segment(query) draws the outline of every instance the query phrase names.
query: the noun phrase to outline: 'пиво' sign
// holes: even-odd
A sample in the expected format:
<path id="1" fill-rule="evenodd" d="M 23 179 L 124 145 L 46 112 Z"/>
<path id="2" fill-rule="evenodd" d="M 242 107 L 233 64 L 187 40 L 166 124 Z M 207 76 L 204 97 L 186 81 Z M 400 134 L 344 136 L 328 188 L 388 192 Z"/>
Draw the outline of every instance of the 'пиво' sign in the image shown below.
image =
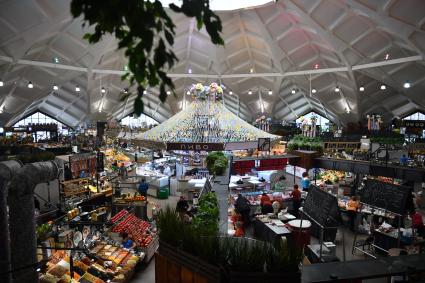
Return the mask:
<path id="1" fill-rule="evenodd" d="M 166 146 L 167 151 L 172 150 L 179 150 L 198 151 L 223 151 L 224 149 L 224 144 L 222 143 L 167 143 Z"/>
<path id="2" fill-rule="evenodd" d="M 425 120 L 403 120 L 402 123 L 402 127 L 411 128 L 425 128 Z"/>

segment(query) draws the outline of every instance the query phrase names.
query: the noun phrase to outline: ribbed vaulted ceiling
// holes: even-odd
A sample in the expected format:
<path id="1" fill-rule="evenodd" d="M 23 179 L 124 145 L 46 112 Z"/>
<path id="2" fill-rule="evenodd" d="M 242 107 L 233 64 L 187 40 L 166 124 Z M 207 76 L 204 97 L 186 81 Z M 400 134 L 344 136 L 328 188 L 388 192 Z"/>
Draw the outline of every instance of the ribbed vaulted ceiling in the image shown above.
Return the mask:
<path id="1" fill-rule="evenodd" d="M 225 95 L 225 103 L 234 114 L 238 112 L 238 95 L 240 103 L 239 115 L 249 121 L 260 114 L 260 102 L 264 105 L 266 114 L 278 119 L 293 119 L 311 110 L 321 113 L 336 122 L 345 123 L 355 121 L 369 113 L 382 113 L 387 120 L 417 109 L 425 110 L 425 63 L 423 59 L 425 52 L 425 0 L 320 0 L 282 0 L 258 8 L 219 13 L 223 23 L 224 47 L 213 46 L 204 30 L 198 31 L 194 21 L 181 15 L 172 15 L 177 27 L 177 37 L 173 48 L 180 61 L 169 74 L 186 74 L 190 68 L 194 77 L 173 78 L 177 89 L 177 97 L 170 96 L 165 104 L 159 103 L 156 89 L 150 89 L 145 96 L 145 113 L 161 122 L 179 111 L 183 95 L 190 84 L 198 82 L 207 83 L 220 79 L 235 95 Z M 69 12 L 70 0 L 2 0 L 0 5 L 0 76 L 5 84 L 0 90 L 1 124 L 10 124 L 35 111 L 42 111 L 71 126 L 75 126 L 85 121 L 113 117 L 119 119 L 132 112 L 132 100 L 120 101 L 120 92 L 127 84 L 116 74 L 102 74 L 100 70 L 122 70 L 126 63 L 123 51 L 116 51 L 116 40 L 107 35 L 101 43 L 90 45 L 82 38 L 86 30 L 82 30 L 81 19 L 73 19 Z M 245 76 L 226 78 L 226 75 L 254 73 L 286 73 L 313 69 L 317 63 L 320 69 L 345 67 L 347 71 L 322 73 L 291 76 Z M 386 53 L 390 60 L 420 55 L 422 59 L 384 66 L 357 70 L 353 66 L 385 60 Z M 61 64 L 78 68 L 57 68 L 43 64 L 28 65 L 25 60 L 51 63 L 54 57 L 59 58 Z M 412 87 L 404 90 L 403 83 L 408 79 Z M 103 97 L 99 86 L 104 86 L 108 91 Z M 58 91 L 52 92 L 53 83 L 61 86 Z M 34 83 L 34 89 L 27 89 L 28 80 Z M 310 95 L 310 81 L 317 92 Z M 222 79 L 207 78 L 202 75 L 214 75 Z M 342 91 L 336 94 L 333 89 L 338 85 Z M 387 90 L 380 90 L 380 84 L 386 84 Z M 75 85 L 80 85 L 81 92 L 75 92 Z M 362 84 L 365 88 L 364 93 L 357 90 Z M 102 113 L 97 112 L 102 104 Z"/>

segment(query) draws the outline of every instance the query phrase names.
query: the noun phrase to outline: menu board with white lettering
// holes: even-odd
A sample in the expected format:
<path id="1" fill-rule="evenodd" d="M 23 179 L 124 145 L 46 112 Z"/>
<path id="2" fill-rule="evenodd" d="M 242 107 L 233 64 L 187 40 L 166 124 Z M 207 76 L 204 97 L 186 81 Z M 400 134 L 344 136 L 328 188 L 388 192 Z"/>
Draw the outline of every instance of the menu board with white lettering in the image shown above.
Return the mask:
<path id="1" fill-rule="evenodd" d="M 361 202 L 367 204 L 390 211 L 391 212 L 399 214 L 403 214 L 406 212 L 406 208 L 408 197 L 410 193 L 410 188 L 405 186 L 401 186 L 389 183 L 379 181 L 371 179 L 369 179 L 364 182 L 365 184 L 364 188 L 360 191 L 360 198 Z"/>

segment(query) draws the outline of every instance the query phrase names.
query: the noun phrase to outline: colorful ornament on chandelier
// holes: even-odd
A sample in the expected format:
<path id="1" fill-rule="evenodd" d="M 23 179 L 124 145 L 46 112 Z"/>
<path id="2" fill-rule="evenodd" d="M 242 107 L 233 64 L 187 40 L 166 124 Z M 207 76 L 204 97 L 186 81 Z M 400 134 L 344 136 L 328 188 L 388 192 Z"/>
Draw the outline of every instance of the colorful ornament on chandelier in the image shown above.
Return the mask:
<path id="1" fill-rule="evenodd" d="M 216 100 L 222 100 L 223 96 L 223 90 L 226 88 L 222 85 L 220 85 L 215 82 L 214 82 L 209 85 L 205 86 L 200 83 L 195 84 L 190 87 L 189 91 L 192 97 L 196 98 L 194 99 L 205 100 L 209 99 Z"/>

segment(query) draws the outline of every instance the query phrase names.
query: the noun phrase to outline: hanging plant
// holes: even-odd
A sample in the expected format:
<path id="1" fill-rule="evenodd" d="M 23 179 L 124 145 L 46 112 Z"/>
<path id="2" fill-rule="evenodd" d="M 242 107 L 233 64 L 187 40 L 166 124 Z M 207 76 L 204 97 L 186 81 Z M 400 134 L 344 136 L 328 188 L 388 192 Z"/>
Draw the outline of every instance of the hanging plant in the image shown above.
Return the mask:
<path id="1" fill-rule="evenodd" d="M 121 79 L 129 79 L 131 84 L 137 83 L 137 97 L 134 103 L 134 112 L 139 116 L 143 111 L 143 103 L 142 98 L 145 88 L 159 86 L 159 99 L 164 103 L 167 97 L 167 90 L 174 91 L 174 85 L 170 77 L 168 77 L 166 71 L 174 66 L 178 59 L 172 49 L 175 35 L 174 24 L 159 0 L 152 1 L 134 0 L 107 0 L 103 1 L 81 0 L 71 0 L 71 12 L 74 17 L 83 16 L 84 24 L 94 25 L 94 32 L 83 36 L 92 44 L 99 42 L 105 34 L 112 34 L 118 39 L 118 49 L 125 49 L 125 54 L 128 58 L 128 72 Z M 205 26 L 213 44 L 223 45 L 224 41 L 221 37 L 222 26 L 220 18 L 210 9 L 209 0 L 183 0 L 181 6 L 170 4 L 170 9 L 177 13 L 182 13 L 188 17 L 196 18 L 198 30 Z M 127 93 L 121 98 L 125 99 L 131 94 Z"/>

